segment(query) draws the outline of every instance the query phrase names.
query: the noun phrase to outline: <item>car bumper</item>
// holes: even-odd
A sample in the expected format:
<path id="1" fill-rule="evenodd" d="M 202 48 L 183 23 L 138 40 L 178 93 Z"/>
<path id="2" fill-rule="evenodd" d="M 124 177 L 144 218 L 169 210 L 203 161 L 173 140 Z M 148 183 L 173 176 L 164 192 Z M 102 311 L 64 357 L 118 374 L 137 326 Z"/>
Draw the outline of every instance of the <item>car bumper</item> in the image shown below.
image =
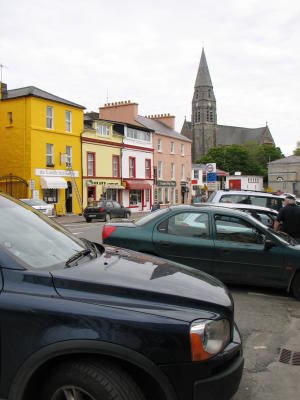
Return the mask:
<path id="1" fill-rule="evenodd" d="M 161 368 L 168 377 L 174 387 L 178 400 L 227 400 L 231 399 L 238 389 L 242 377 L 244 362 L 241 339 L 237 328 L 235 328 L 233 340 L 224 350 L 221 354 L 209 360 L 203 362 L 175 365 L 161 366 Z"/>

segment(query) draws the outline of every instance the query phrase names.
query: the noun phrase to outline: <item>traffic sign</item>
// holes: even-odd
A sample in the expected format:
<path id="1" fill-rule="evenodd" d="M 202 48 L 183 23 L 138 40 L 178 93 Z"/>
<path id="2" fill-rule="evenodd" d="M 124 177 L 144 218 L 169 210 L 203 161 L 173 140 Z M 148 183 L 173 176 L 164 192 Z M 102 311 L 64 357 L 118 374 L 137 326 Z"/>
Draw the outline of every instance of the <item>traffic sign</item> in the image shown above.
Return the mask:
<path id="1" fill-rule="evenodd" d="M 214 172 L 210 173 L 207 173 L 207 182 L 215 182 L 216 180 L 216 173 Z"/>
<path id="2" fill-rule="evenodd" d="M 209 173 L 216 173 L 216 163 L 207 163 L 206 166 L 206 172 Z"/>

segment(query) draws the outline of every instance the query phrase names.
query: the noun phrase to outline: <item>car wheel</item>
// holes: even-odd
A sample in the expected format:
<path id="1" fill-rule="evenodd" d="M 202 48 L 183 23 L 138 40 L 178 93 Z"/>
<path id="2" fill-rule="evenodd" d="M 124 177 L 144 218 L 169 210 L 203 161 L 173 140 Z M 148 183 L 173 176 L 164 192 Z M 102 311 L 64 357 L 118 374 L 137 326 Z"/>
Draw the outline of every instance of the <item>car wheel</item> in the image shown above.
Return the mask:
<path id="1" fill-rule="evenodd" d="M 295 276 L 292 283 L 291 290 L 294 297 L 298 300 L 300 300 L 300 271 L 298 271 Z"/>
<path id="2" fill-rule="evenodd" d="M 111 218 L 109 214 L 106 214 L 105 219 L 106 222 L 109 222 Z"/>
<path id="3" fill-rule="evenodd" d="M 129 219 L 130 217 L 130 213 L 126 213 L 125 216 L 125 218 Z"/>
<path id="4" fill-rule="evenodd" d="M 88 361 L 73 361 L 65 364 L 58 367 L 49 379 L 46 384 L 41 397 L 44 400 L 112 400 L 145 400 L 145 397 L 138 386 L 128 373 L 121 368 L 107 361 L 96 362 Z"/>
<path id="5" fill-rule="evenodd" d="M 87 218 L 86 217 L 86 222 L 89 223 L 92 221 L 91 219 Z"/>

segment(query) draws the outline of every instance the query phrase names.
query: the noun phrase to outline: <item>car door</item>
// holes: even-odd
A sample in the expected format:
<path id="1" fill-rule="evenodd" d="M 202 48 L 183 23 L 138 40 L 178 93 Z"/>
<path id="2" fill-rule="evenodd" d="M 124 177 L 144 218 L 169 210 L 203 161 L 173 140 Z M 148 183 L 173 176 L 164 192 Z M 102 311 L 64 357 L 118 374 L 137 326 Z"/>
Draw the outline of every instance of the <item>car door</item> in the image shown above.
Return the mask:
<path id="1" fill-rule="evenodd" d="M 120 218 L 125 217 L 124 212 L 125 214 L 125 212 L 124 208 L 121 208 L 120 204 L 118 202 L 114 201 L 113 202 L 113 208 L 114 216 Z"/>
<path id="2" fill-rule="evenodd" d="M 153 232 L 153 243 L 156 253 L 160 256 L 207 272 L 212 273 L 214 253 L 214 244 L 210 234 L 209 212 L 192 211 L 178 212 L 166 218 L 155 226 Z"/>
<path id="3" fill-rule="evenodd" d="M 105 209 L 106 213 L 108 213 L 112 218 L 115 217 L 114 207 L 113 206 L 113 202 L 111 201 L 107 201 L 106 204 Z"/>
<path id="4" fill-rule="evenodd" d="M 227 282 L 272 286 L 284 286 L 287 279 L 287 275 L 284 266 L 284 260 L 282 248 L 279 244 L 268 250 L 265 249 L 265 241 L 268 237 L 268 232 L 261 227 L 258 227 L 248 220 L 220 212 L 214 214 L 213 232 L 215 247 L 215 253 L 214 274 L 221 280 Z"/>

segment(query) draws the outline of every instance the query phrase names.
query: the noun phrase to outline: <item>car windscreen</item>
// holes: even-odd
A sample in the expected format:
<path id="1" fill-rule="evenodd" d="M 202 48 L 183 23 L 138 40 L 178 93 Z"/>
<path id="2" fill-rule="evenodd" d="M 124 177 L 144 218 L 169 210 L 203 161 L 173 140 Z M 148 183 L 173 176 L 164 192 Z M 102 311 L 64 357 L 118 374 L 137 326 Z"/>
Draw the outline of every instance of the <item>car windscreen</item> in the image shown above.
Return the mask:
<path id="1" fill-rule="evenodd" d="M 140 218 L 139 220 L 135 221 L 135 224 L 139 226 L 144 225 L 148 223 L 154 219 L 155 219 L 160 216 L 168 212 L 169 210 L 169 208 L 164 208 L 166 209 L 160 209 L 153 212 L 152 212 L 144 217 Z"/>
<path id="2" fill-rule="evenodd" d="M 48 204 L 42 200 L 36 199 L 27 199 L 25 200 L 21 200 L 25 203 L 31 206 L 44 206 Z"/>
<path id="3" fill-rule="evenodd" d="M 25 204 L 18 203 L 0 195 L 0 247 L 26 267 L 37 269 L 48 269 L 51 267 L 64 267 L 67 260 L 76 253 L 81 251 L 86 248 L 83 242 L 68 233 L 56 223 L 50 221 L 39 213 L 35 212 Z"/>

